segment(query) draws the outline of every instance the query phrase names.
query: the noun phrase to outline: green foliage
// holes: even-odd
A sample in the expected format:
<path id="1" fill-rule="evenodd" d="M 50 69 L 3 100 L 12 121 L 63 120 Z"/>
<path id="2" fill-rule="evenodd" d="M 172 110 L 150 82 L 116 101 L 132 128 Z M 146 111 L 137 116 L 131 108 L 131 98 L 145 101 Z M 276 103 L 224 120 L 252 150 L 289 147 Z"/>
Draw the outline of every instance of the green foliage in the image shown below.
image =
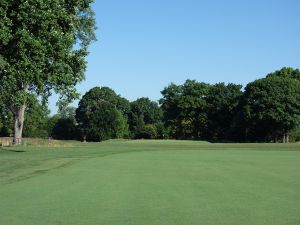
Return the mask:
<path id="1" fill-rule="evenodd" d="M 299 69 L 294 69 L 290 67 L 283 67 L 283 68 L 267 75 L 267 77 L 276 77 L 274 76 L 281 77 L 287 77 L 299 80 L 300 82 L 300 73 Z"/>
<path id="2" fill-rule="evenodd" d="M 58 0 L 30 0 L 24 1 L 13 0 L 1 2 L 0 9 L 4 18 L 1 23 L 0 42 L 1 55 L 3 68 L 0 72 L 1 81 L 6 86 L 13 104 L 23 104 L 27 94 L 26 87 L 31 91 L 43 96 L 47 97 L 52 88 L 62 96 L 62 100 L 70 100 L 77 97 L 75 85 L 84 78 L 84 73 L 86 66 L 85 57 L 87 54 L 87 48 L 91 41 L 95 39 L 94 34 L 95 23 L 92 11 L 90 7 L 92 0 L 78 0 L 74 1 Z"/>
<path id="3" fill-rule="evenodd" d="M 115 93 L 111 88 L 107 87 L 94 87 L 86 93 L 84 97 L 81 101 L 82 104 L 88 104 L 88 102 L 93 101 L 104 101 L 108 102 L 114 106 L 117 109 L 126 117 L 130 110 L 130 104 L 128 100 Z"/>
<path id="4" fill-rule="evenodd" d="M 206 140 L 213 141 L 260 141 L 277 142 L 282 140 L 283 135 L 293 141 L 299 141 L 300 111 L 300 91 L 299 70 L 290 68 L 282 68 L 281 70 L 268 74 L 266 78 L 257 80 L 247 85 L 243 93 L 241 85 L 219 83 L 212 85 L 192 80 L 188 80 L 182 85 L 171 84 L 162 91 L 163 98 L 160 100 L 160 104 L 147 98 L 140 98 L 130 103 L 127 99 L 123 98 L 108 87 L 96 87 L 87 92 L 80 101 L 78 108 L 72 107 L 65 107 L 60 109 L 58 114 L 48 118 L 48 110 L 37 100 L 37 96 L 32 94 L 26 94 L 27 104 L 24 135 L 32 137 L 44 137 L 48 135 L 57 139 L 85 139 L 91 141 L 99 141 L 116 138 L 166 139 L 166 138 Z M 0 85 L 0 135 L 10 136 L 11 132 L 13 115 L 10 111 L 5 99 L 5 88 Z"/>
<path id="5" fill-rule="evenodd" d="M 79 139 L 80 137 L 79 133 L 80 133 L 76 125 L 75 113 L 76 109 L 77 108 L 73 107 L 68 106 L 70 107 L 65 107 L 59 110 L 57 114 L 50 118 L 49 119 L 48 124 L 49 122 L 49 128 L 51 129 L 50 133 L 53 138 L 60 140 L 70 140 Z"/>
<path id="6" fill-rule="evenodd" d="M 171 136 L 178 139 L 202 139 L 214 141 L 278 141 L 284 134 L 286 137 L 300 124 L 300 73 L 298 69 L 286 68 L 282 68 L 281 70 L 268 74 L 266 78 L 255 81 L 247 85 L 245 92 L 241 92 L 242 85 L 220 83 L 213 85 L 188 80 L 182 85 L 171 84 L 162 91 L 163 98 L 159 101 L 164 112 L 164 119 Z"/>
<path id="7" fill-rule="evenodd" d="M 169 137 L 169 133 L 170 133 L 168 129 L 168 127 L 167 129 L 163 122 L 158 122 L 160 123 L 156 123 L 155 125 L 157 133 L 157 138 L 160 139 L 168 139 Z"/>
<path id="8" fill-rule="evenodd" d="M 58 114 L 54 114 L 56 115 L 50 116 L 47 120 L 47 131 L 49 135 L 49 137 L 53 137 L 56 136 L 54 132 L 54 128 L 58 122 L 61 118 L 62 117 Z"/>
<path id="9" fill-rule="evenodd" d="M 86 63 L 85 58 L 88 53 L 88 46 L 95 38 L 94 33 L 95 25 L 94 14 L 91 8 L 92 0 L 14 0 L 0 2 L 0 7 L 1 20 L 0 25 L 0 94 L 3 98 L 5 103 L 14 115 L 14 119 L 18 122 L 18 135 L 21 135 L 23 120 L 23 110 L 28 102 L 28 98 L 35 94 L 43 98 L 43 103 L 46 103 L 52 89 L 60 95 L 60 106 L 64 105 L 79 96 L 76 90 L 76 84 L 84 79 L 84 74 L 86 67 Z"/>
<path id="10" fill-rule="evenodd" d="M 64 118 L 60 117 L 54 125 L 52 132 L 52 136 L 54 139 L 63 140 L 71 140 L 79 138 L 79 134 L 78 130 L 76 126 L 76 123 L 74 118 Z"/>
<path id="11" fill-rule="evenodd" d="M 146 125 L 140 130 L 139 131 L 136 135 L 135 138 L 140 139 L 156 139 L 158 135 L 157 132 L 156 126 L 152 124 L 148 124 Z"/>
<path id="12" fill-rule="evenodd" d="M 76 125 L 75 113 L 76 109 L 75 107 L 65 107 L 61 109 L 60 109 L 57 114 L 53 116 L 48 119 L 48 127 L 50 136 L 56 139 L 61 140 L 70 140 L 79 139 L 80 137 L 79 133 L 80 133 Z"/>
<path id="13" fill-rule="evenodd" d="M 30 102 L 27 103 L 25 118 L 24 127 L 23 133 L 24 137 L 48 137 L 47 127 L 47 123 L 49 112 L 49 111 L 46 106 L 41 105 L 41 103 L 34 97 L 32 97 Z"/>
<path id="14" fill-rule="evenodd" d="M 11 112 L 4 109 L 6 107 L 1 107 L 0 110 L 0 136 L 7 137 L 12 135 L 13 131 L 13 125 L 12 127 L 13 121 L 13 116 Z"/>
<path id="15" fill-rule="evenodd" d="M 188 80 L 182 85 L 178 85 L 172 84 L 165 88 L 162 92 L 163 98 L 160 100 L 161 106 L 164 111 L 164 116 L 166 124 L 169 128 L 172 136 L 178 139 L 200 139 L 204 137 L 207 123 L 206 104 L 207 106 L 206 97 L 210 88 L 209 84 L 197 82 L 193 80 Z"/>
<path id="16" fill-rule="evenodd" d="M 207 104 L 206 108 L 207 116 L 207 132 L 206 137 L 210 140 L 235 140 L 240 135 L 236 132 L 240 131 L 237 127 L 237 120 L 240 101 L 243 94 L 242 90 L 241 92 L 242 85 L 230 84 L 226 85 L 223 83 L 219 83 L 211 86 L 207 95 L 206 100 Z"/>
<path id="17" fill-rule="evenodd" d="M 75 119 L 76 111 L 76 107 L 71 106 L 67 106 L 69 107 L 66 107 L 59 109 L 58 113 L 61 118 L 66 118 Z"/>
<path id="18" fill-rule="evenodd" d="M 27 104 L 26 110 L 26 114 L 23 133 L 25 137 L 48 137 L 48 131 L 47 126 L 49 111 L 46 106 L 43 106 L 34 95 L 27 99 L 29 100 Z M 3 108 L 2 106 L 0 109 L 1 116 L 0 117 L 0 136 L 11 136 L 13 132 L 13 114 L 8 110 L 10 109 L 4 109 L 6 108 L 5 104 Z"/>
<path id="19" fill-rule="evenodd" d="M 300 121 L 300 83 L 298 80 L 284 76 L 269 76 L 269 77 L 252 82 L 247 85 L 244 96 L 244 117 L 248 124 L 248 138 L 252 139 L 263 140 L 261 141 L 276 140 L 282 137 L 282 135 L 296 128 Z"/>
<path id="20" fill-rule="evenodd" d="M 154 124 L 160 122 L 162 117 L 162 112 L 157 102 L 152 101 L 148 98 L 140 98 L 130 103 L 130 109 L 131 107 L 130 113 L 132 116 L 133 117 L 141 117 L 142 115 L 145 124 Z"/>
<path id="21" fill-rule="evenodd" d="M 76 118 L 83 137 L 90 141 L 101 141 L 113 138 L 120 138 L 128 135 L 128 128 L 126 118 L 120 110 L 124 109 L 123 104 L 118 111 L 119 103 L 120 98 L 124 102 L 122 98 L 114 93 L 111 89 L 107 88 L 102 88 L 96 87 L 87 92 L 83 97 L 79 103 L 79 107 L 76 111 Z"/>
<path id="22" fill-rule="evenodd" d="M 149 125 L 147 128 L 146 126 L 151 124 L 150 128 L 151 127 L 156 130 L 156 129 L 155 125 L 162 122 L 162 115 L 163 115 L 162 111 L 157 102 L 152 101 L 148 98 L 140 98 L 130 103 L 129 124 L 129 126 L 131 133 L 134 138 L 156 138 L 157 134 L 153 135 L 151 134 L 155 132 L 153 132 L 149 135 L 144 133 L 147 133 L 149 129 Z"/>
<path id="23" fill-rule="evenodd" d="M 298 127 L 296 128 L 290 132 L 291 139 L 290 140 L 294 142 L 300 142 L 300 127 Z"/>
<path id="24" fill-rule="evenodd" d="M 9 107 L 5 98 L 6 96 L 5 87 L 4 87 L 0 85 L 0 136 L 9 136 L 12 134 L 13 126 L 12 127 L 13 121 L 13 116 L 9 108 Z"/>

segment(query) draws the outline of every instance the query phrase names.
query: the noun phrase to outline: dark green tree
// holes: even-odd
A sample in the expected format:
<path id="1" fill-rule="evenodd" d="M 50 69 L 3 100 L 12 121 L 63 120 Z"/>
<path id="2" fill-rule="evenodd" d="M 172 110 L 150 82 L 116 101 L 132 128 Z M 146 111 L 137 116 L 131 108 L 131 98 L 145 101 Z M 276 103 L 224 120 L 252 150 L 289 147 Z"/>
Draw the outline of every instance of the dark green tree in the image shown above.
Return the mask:
<path id="1" fill-rule="evenodd" d="M 5 87 L 4 93 L 0 94 L 5 97 L 6 102 L 14 116 L 14 142 L 17 143 L 21 142 L 24 120 L 24 115 L 28 99 L 33 93 L 43 97 L 44 103 L 53 90 L 61 96 L 60 101 L 62 103 L 68 102 L 78 97 L 75 87 L 77 83 L 83 80 L 86 67 L 86 63 L 85 58 L 88 53 L 88 46 L 95 38 L 94 34 L 95 24 L 94 15 L 91 9 L 92 0 L 13 0 L 5 1 L 0 1 L 0 88 L 0 92 Z"/>
<path id="2" fill-rule="evenodd" d="M 37 99 L 38 98 L 32 98 L 30 99 L 32 100 L 27 102 L 27 106 L 25 112 L 25 117 L 23 135 L 25 137 L 48 137 L 47 125 L 48 117 L 50 112 L 48 108 L 40 103 Z"/>
<path id="3" fill-rule="evenodd" d="M 208 93 L 210 86 L 209 84 L 199 82 L 192 80 L 188 80 L 182 85 L 178 85 L 172 84 L 167 87 L 161 92 L 163 97 L 160 101 L 162 108 L 164 112 L 164 117 L 166 124 L 169 128 L 171 133 L 171 136 L 178 139 L 200 139 L 204 138 L 207 128 L 206 97 Z"/>
<path id="4" fill-rule="evenodd" d="M 240 138 L 238 119 L 238 115 L 239 107 L 241 99 L 243 92 L 241 91 L 242 85 L 232 84 L 225 85 L 224 83 L 217 83 L 219 84 L 212 85 L 209 90 L 206 99 L 207 107 L 206 105 L 207 118 L 208 122 L 207 127 L 207 137 L 209 140 L 222 141 L 235 140 L 239 140 Z"/>
<path id="5" fill-rule="evenodd" d="M 152 101 L 148 98 L 140 98 L 130 103 L 130 111 L 128 119 L 129 126 L 132 136 L 136 138 L 143 138 L 141 133 L 144 133 L 146 124 L 147 125 L 151 125 L 155 126 L 161 123 L 163 114 L 162 111 L 157 102 L 153 101 Z M 157 135 L 150 135 L 152 138 L 157 137 Z"/>
<path id="6" fill-rule="evenodd" d="M 50 132 L 50 136 L 56 139 L 63 140 L 70 140 L 79 139 L 80 137 L 80 132 L 76 124 L 75 114 L 76 108 L 71 106 L 69 106 L 63 108 L 59 110 L 57 114 L 48 119 L 48 125 Z"/>
<path id="7" fill-rule="evenodd" d="M 85 99 L 92 99 L 96 101 L 100 100 L 108 102 L 114 106 L 115 106 L 117 110 L 118 110 L 125 116 L 127 116 L 130 110 L 130 104 L 128 100 L 124 98 L 117 94 L 116 93 L 115 91 L 108 87 L 94 87 L 85 94 Z"/>
<path id="8" fill-rule="evenodd" d="M 13 132 L 13 118 L 12 114 L 9 109 L 7 109 L 6 105 L 1 103 L 0 104 L 0 136 L 5 137 L 11 136 L 11 135 Z"/>
<path id="9" fill-rule="evenodd" d="M 112 95 L 106 95 L 107 92 L 111 93 L 108 88 L 102 88 L 96 87 L 87 92 L 83 97 L 79 103 L 79 106 L 76 111 L 76 119 L 78 123 L 82 136 L 84 140 L 93 141 L 101 141 L 113 138 L 121 138 L 127 135 L 128 131 L 127 121 L 126 117 L 122 114 L 121 109 L 119 111 L 117 106 L 118 101 L 114 101 L 118 98 L 122 98 L 117 95 L 111 98 Z"/>
<path id="10" fill-rule="evenodd" d="M 24 137 L 47 137 L 48 135 L 47 123 L 49 112 L 48 108 L 40 103 L 36 97 L 31 97 L 27 103 L 24 126 L 23 133 Z M 0 136 L 11 136 L 13 129 L 13 115 L 4 103 L 0 108 Z"/>
<path id="11" fill-rule="evenodd" d="M 272 77 L 276 76 L 281 77 L 287 77 L 296 79 L 300 81 L 300 73 L 299 69 L 295 69 L 290 67 L 283 67 L 282 69 L 278 70 L 267 75 L 267 77 Z"/>
<path id="12" fill-rule="evenodd" d="M 260 79 L 248 84 L 245 89 L 244 98 L 244 117 L 247 123 L 247 138 L 250 140 L 267 141 L 276 140 L 283 136 L 283 142 L 288 142 L 289 136 L 289 132 L 296 128 L 299 124 L 300 120 L 300 82 L 296 79 L 285 76 L 270 76 L 264 79 Z"/>
<path id="13" fill-rule="evenodd" d="M 54 132 L 54 128 L 58 122 L 61 118 L 61 116 L 59 114 L 55 114 L 55 115 L 48 117 L 47 124 L 47 132 L 50 138 L 52 138 L 56 136 L 56 134 Z"/>
<path id="14" fill-rule="evenodd" d="M 148 125 L 144 125 L 142 129 L 137 133 L 135 138 L 140 139 L 156 139 L 158 135 L 156 126 L 152 124 L 146 124 Z"/>

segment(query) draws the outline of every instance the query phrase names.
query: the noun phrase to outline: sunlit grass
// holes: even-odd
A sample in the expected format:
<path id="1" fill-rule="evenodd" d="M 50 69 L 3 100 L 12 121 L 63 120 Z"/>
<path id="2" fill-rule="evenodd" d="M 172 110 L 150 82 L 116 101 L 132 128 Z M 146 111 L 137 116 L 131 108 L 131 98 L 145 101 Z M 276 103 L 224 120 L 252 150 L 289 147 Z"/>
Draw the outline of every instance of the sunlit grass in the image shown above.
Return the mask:
<path id="1" fill-rule="evenodd" d="M 268 224 L 277 225 L 286 224 L 295 225 L 300 224 L 300 144 L 214 144 L 206 142 L 179 141 L 114 140 L 98 143 L 65 142 L 67 147 L 39 147 L 33 146 L 1 148 L 0 153 L 0 225 L 67 224 L 106 224 L 113 225 L 152 224 L 176 224 L 180 225 L 191 224 L 244 224 Z"/>

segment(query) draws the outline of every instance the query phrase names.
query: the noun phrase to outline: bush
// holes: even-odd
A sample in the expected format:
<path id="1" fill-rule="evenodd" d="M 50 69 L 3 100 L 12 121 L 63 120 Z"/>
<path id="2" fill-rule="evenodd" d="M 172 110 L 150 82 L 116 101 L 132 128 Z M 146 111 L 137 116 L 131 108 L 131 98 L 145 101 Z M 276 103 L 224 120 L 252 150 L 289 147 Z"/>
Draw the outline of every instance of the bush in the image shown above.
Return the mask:
<path id="1" fill-rule="evenodd" d="M 74 119 L 70 118 L 59 118 L 54 125 L 52 132 L 52 137 L 59 140 L 69 140 L 78 139 L 79 137 L 79 132 L 76 126 L 76 123 Z"/>
<path id="2" fill-rule="evenodd" d="M 300 142 L 300 128 L 298 128 L 294 130 L 290 133 L 290 141 L 299 142 Z"/>
<path id="3" fill-rule="evenodd" d="M 156 139 L 157 137 L 157 130 L 155 125 L 149 124 L 147 125 L 145 125 L 144 128 L 139 131 L 140 132 L 136 134 L 136 138 L 139 139 Z"/>

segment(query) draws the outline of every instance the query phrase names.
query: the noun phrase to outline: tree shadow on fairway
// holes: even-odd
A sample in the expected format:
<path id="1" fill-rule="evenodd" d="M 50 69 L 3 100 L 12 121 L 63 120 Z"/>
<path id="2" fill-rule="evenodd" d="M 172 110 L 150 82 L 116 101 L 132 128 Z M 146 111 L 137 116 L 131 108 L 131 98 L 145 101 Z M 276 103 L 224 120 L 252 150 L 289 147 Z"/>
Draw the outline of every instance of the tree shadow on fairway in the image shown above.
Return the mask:
<path id="1" fill-rule="evenodd" d="M 8 150 L 12 152 L 20 153 L 27 152 L 23 150 Z"/>
<path id="2" fill-rule="evenodd" d="M 23 153 L 27 151 L 23 150 L 20 150 L 12 149 L 6 149 L 6 151 L 11 152 L 19 153 Z"/>

